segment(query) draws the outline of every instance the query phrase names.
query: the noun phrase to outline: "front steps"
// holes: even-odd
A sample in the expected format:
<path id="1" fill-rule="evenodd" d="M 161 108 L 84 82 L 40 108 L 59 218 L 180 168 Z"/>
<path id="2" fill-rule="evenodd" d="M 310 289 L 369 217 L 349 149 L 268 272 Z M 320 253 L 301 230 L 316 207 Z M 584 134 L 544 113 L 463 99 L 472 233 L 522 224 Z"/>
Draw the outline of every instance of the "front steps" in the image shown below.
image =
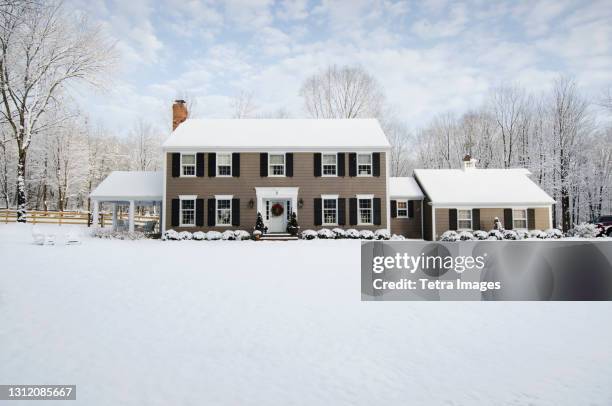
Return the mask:
<path id="1" fill-rule="evenodd" d="M 290 235 L 291 234 L 285 233 L 269 233 L 261 236 L 260 239 L 262 241 L 289 241 L 298 240 L 298 237 Z"/>

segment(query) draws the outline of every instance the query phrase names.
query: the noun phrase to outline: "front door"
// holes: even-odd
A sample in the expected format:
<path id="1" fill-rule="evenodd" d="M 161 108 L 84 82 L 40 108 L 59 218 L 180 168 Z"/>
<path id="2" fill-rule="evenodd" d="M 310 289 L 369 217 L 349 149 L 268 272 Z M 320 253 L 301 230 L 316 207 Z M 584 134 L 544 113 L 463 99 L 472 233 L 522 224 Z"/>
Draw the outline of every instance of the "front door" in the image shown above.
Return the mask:
<path id="1" fill-rule="evenodd" d="M 268 231 L 272 233 L 277 232 L 286 232 L 287 220 L 287 205 L 286 200 L 269 199 L 267 202 L 266 212 Z"/>

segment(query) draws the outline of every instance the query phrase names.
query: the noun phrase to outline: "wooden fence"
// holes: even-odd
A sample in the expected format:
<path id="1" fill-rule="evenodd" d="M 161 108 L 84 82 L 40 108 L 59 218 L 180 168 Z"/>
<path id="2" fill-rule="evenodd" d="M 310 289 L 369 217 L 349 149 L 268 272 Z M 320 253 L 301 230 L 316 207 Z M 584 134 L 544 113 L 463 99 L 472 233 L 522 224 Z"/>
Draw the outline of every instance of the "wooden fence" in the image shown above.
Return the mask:
<path id="1" fill-rule="evenodd" d="M 33 224 L 43 224 L 90 225 L 91 221 L 89 212 L 65 211 L 42 211 L 28 210 L 26 214 L 27 222 Z M 7 223 L 16 222 L 17 216 L 17 210 L 5 209 L 0 209 L 0 223 Z M 159 221 L 159 217 L 152 215 L 135 215 L 134 218 L 135 225 L 142 226 L 145 222 L 154 221 Z M 98 221 L 100 225 L 104 227 L 112 225 L 112 213 L 108 212 L 100 212 Z M 117 220 L 128 222 L 128 213 L 117 213 Z"/>

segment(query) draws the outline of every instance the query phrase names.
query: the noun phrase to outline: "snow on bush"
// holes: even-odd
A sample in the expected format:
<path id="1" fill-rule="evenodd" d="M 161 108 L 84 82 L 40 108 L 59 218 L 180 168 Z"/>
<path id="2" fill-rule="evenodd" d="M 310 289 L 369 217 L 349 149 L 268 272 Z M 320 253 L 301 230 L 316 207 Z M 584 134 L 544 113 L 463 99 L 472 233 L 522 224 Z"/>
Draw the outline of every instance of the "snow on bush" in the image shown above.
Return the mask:
<path id="1" fill-rule="evenodd" d="M 389 240 L 391 237 L 390 233 L 388 230 L 384 229 L 380 229 L 375 231 L 375 238 L 378 240 Z"/>
<path id="2" fill-rule="evenodd" d="M 209 231 L 207 234 L 207 239 L 208 241 L 219 240 L 222 238 L 222 234 L 220 232 L 216 231 Z"/>
<path id="3" fill-rule="evenodd" d="M 340 228 L 335 228 L 332 230 L 335 235 L 336 240 L 337 239 L 341 239 L 346 238 L 346 231 Z"/>
<path id="4" fill-rule="evenodd" d="M 176 231 L 172 229 L 165 231 L 162 236 L 162 240 L 179 240 L 179 233 Z"/>
<path id="5" fill-rule="evenodd" d="M 346 237 L 352 239 L 359 239 L 360 237 L 359 231 L 355 229 L 350 229 L 346 230 Z"/>
<path id="6" fill-rule="evenodd" d="M 488 233 L 482 230 L 477 230 L 473 232 L 473 235 L 474 239 L 479 240 L 486 240 L 488 237 Z"/>
<path id="7" fill-rule="evenodd" d="M 458 240 L 459 236 L 456 231 L 450 230 L 446 231 L 445 231 L 440 238 L 440 241 L 451 241 L 453 242 Z"/>
<path id="8" fill-rule="evenodd" d="M 183 232 L 179 232 L 178 236 L 180 240 L 190 240 L 193 238 L 193 234 L 191 232 L 187 231 L 181 231 Z"/>
<path id="9" fill-rule="evenodd" d="M 489 240 L 495 239 L 498 240 L 502 240 L 504 237 L 503 233 L 499 230 L 490 230 L 488 234 L 489 238 L 487 238 Z M 494 237 L 492 238 L 489 237 Z"/>
<path id="10" fill-rule="evenodd" d="M 474 240 L 475 238 L 471 231 L 463 231 L 459 233 L 458 238 L 461 241 L 467 241 Z"/>
<path id="11" fill-rule="evenodd" d="M 136 231 L 131 232 L 127 231 L 112 231 L 112 229 L 104 228 L 99 228 L 92 231 L 91 235 L 96 238 L 108 239 L 131 240 L 140 240 L 148 237 L 142 232 Z"/>
<path id="12" fill-rule="evenodd" d="M 559 239 L 563 238 L 563 234 L 561 230 L 552 228 L 554 229 L 548 229 L 545 231 L 547 240 L 548 239 Z"/>
<path id="13" fill-rule="evenodd" d="M 319 239 L 333 239 L 335 238 L 335 234 L 332 230 L 326 229 L 320 229 L 317 234 Z"/>
<path id="14" fill-rule="evenodd" d="M 235 240 L 236 238 L 234 231 L 230 230 L 227 230 L 222 233 L 221 238 L 223 240 Z"/>
<path id="15" fill-rule="evenodd" d="M 528 230 L 522 229 L 518 229 L 520 230 L 516 230 L 517 235 L 519 240 L 528 239 L 530 236 L 530 234 Z"/>
<path id="16" fill-rule="evenodd" d="M 249 240 L 251 237 L 249 233 L 247 231 L 243 230 L 236 230 L 235 232 L 234 230 L 235 239 L 240 241 L 245 240 Z"/>
<path id="17" fill-rule="evenodd" d="M 595 238 L 599 235 L 600 231 L 597 225 L 588 223 L 581 223 L 574 226 L 568 233 L 570 236 L 584 238 Z"/>
<path id="18" fill-rule="evenodd" d="M 207 236 L 206 237 L 206 233 L 201 231 L 198 231 L 193 233 L 193 240 L 199 240 L 197 241 L 205 240 Z"/>
<path id="19" fill-rule="evenodd" d="M 503 233 L 503 238 L 506 240 L 518 240 L 519 238 L 517 233 L 513 230 L 504 230 Z"/>
<path id="20" fill-rule="evenodd" d="M 489 235 L 486 240 L 496 241 L 499 239 L 495 236 L 491 235 Z"/>
<path id="21" fill-rule="evenodd" d="M 301 238 L 307 240 L 312 240 L 317 238 L 317 232 L 313 230 L 307 229 L 309 230 L 304 230 L 301 234 Z"/>
<path id="22" fill-rule="evenodd" d="M 407 239 L 402 235 L 393 234 L 390 239 L 391 240 L 398 241 L 402 240 L 402 241 Z"/>
<path id="23" fill-rule="evenodd" d="M 547 234 L 544 231 L 535 229 L 537 230 L 532 230 L 529 234 L 531 239 L 532 238 L 545 239 L 547 238 Z"/>
<path id="24" fill-rule="evenodd" d="M 359 237 L 362 239 L 369 240 L 373 240 L 375 237 L 374 233 L 372 231 L 368 230 L 361 230 L 359 233 Z"/>

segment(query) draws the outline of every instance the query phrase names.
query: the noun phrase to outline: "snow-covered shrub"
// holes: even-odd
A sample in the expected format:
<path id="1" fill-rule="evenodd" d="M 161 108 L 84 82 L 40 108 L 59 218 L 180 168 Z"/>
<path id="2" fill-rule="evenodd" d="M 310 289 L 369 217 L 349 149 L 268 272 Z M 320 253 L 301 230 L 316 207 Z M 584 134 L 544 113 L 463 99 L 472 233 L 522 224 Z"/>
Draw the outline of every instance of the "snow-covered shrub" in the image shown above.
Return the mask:
<path id="1" fill-rule="evenodd" d="M 407 239 L 402 235 L 393 234 L 390 239 L 391 240 L 397 241 L 402 240 L 402 241 Z"/>
<path id="2" fill-rule="evenodd" d="M 504 230 L 503 233 L 503 238 L 506 240 L 518 240 L 519 238 L 518 234 L 513 230 Z"/>
<path id="3" fill-rule="evenodd" d="M 235 239 L 240 241 L 245 240 L 249 240 L 251 237 L 249 233 L 247 231 L 243 230 L 236 230 L 235 232 L 234 230 Z"/>
<path id="4" fill-rule="evenodd" d="M 547 240 L 548 239 L 559 239 L 563 238 L 563 234 L 561 230 L 552 228 L 554 229 L 548 229 L 545 231 Z"/>
<path id="5" fill-rule="evenodd" d="M 473 232 L 473 235 L 474 239 L 479 240 L 486 240 L 488 237 L 488 233 L 482 230 L 477 230 Z"/>
<path id="6" fill-rule="evenodd" d="M 547 234 L 543 231 L 539 230 L 535 229 L 537 230 L 532 230 L 529 234 L 531 239 L 532 238 L 545 239 L 547 238 Z"/>
<path id="7" fill-rule="evenodd" d="M 475 238 L 471 231 L 461 231 L 458 236 L 458 239 L 461 241 L 467 241 L 474 240 Z"/>
<path id="8" fill-rule="evenodd" d="M 595 224 L 589 223 L 581 223 L 574 226 L 568 233 L 570 236 L 582 238 L 595 238 L 599 235 L 600 231 L 599 227 Z"/>
<path id="9" fill-rule="evenodd" d="M 191 232 L 187 231 L 182 231 L 180 232 L 179 232 L 178 236 L 180 240 L 190 240 L 193 238 L 193 234 Z"/>
<path id="10" fill-rule="evenodd" d="M 499 240 L 498 239 L 497 237 L 493 235 L 489 235 L 486 240 L 495 241 Z"/>
<path id="11" fill-rule="evenodd" d="M 230 230 L 227 230 L 222 233 L 221 238 L 223 240 L 235 240 L 236 238 L 234 231 Z"/>
<path id="12" fill-rule="evenodd" d="M 375 239 L 378 240 L 389 240 L 391 237 L 390 233 L 388 230 L 384 229 L 380 229 L 375 231 Z"/>
<path id="13" fill-rule="evenodd" d="M 336 240 L 337 239 L 341 239 L 346 238 L 346 231 L 343 229 L 339 228 L 335 228 L 332 230 L 335 235 Z"/>
<path id="14" fill-rule="evenodd" d="M 374 233 L 372 231 L 368 230 L 361 230 L 359 233 L 359 237 L 362 239 L 369 240 L 373 240 L 375 237 Z"/>
<path id="15" fill-rule="evenodd" d="M 526 239 L 530 237 L 530 234 L 528 230 L 522 229 L 518 229 L 520 230 L 516 230 L 517 235 L 519 240 L 521 240 Z"/>
<path id="16" fill-rule="evenodd" d="M 205 240 L 207 236 L 205 232 L 199 231 L 193 233 L 193 240 L 199 240 L 197 241 Z"/>
<path id="17" fill-rule="evenodd" d="M 91 232 L 92 237 L 104 239 L 132 240 L 139 240 L 147 238 L 146 234 L 137 230 L 132 232 L 128 231 L 113 231 L 109 228 L 99 228 L 95 229 Z"/>
<path id="18" fill-rule="evenodd" d="M 498 240 L 502 240 L 504 237 L 502 231 L 493 229 L 495 230 L 490 230 L 488 234 L 489 237 L 494 237 L 494 239 Z M 490 240 L 493 238 L 488 238 L 486 239 Z"/>
<path id="19" fill-rule="evenodd" d="M 176 231 L 172 229 L 165 231 L 162 236 L 162 240 L 179 240 L 179 233 Z"/>
<path id="20" fill-rule="evenodd" d="M 308 240 L 312 240 L 317 238 L 317 232 L 309 229 L 307 230 L 302 231 L 301 236 L 302 239 Z"/>
<path id="21" fill-rule="evenodd" d="M 208 241 L 219 240 L 222 238 L 222 234 L 220 232 L 216 231 L 209 231 L 207 234 L 207 239 Z"/>
<path id="22" fill-rule="evenodd" d="M 441 241 L 453 242 L 458 240 L 459 236 L 456 231 L 452 230 L 447 230 L 449 231 L 446 231 L 441 235 L 440 240 Z"/>
<path id="23" fill-rule="evenodd" d="M 258 230 L 254 230 L 253 233 L 253 237 L 256 238 L 260 237 L 263 234 L 262 231 Z"/>
<path id="24" fill-rule="evenodd" d="M 360 237 L 359 231 L 355 229 L 350 229 L 346 230 L 346 237 L 352 239 L 359 239 Z"/>
<path id="25" fill-rule="evenodd" d="M 320 229 L 317 234 L 319 239 L 333 239 L 335 238 L 335 234 L 332 230 L 326 229 Z"/>

